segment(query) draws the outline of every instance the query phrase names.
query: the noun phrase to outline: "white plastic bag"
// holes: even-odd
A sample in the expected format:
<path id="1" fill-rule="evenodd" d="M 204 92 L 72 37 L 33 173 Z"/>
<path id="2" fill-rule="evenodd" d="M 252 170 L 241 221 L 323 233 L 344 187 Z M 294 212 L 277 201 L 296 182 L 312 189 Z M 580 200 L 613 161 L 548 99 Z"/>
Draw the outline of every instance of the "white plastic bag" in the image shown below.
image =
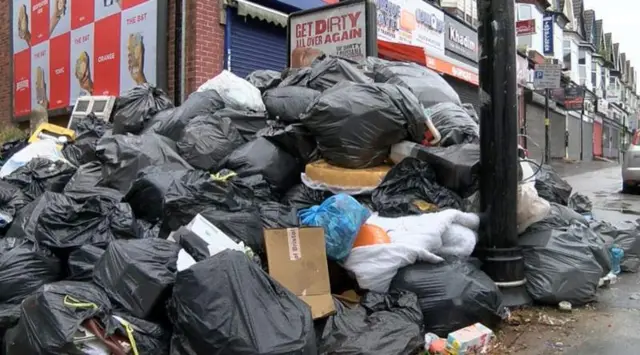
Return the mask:
<path id="1" fill-rule="evenodd" d="M 52 161 L 65 160 L 59 147 L 55 141 L 45 139 L 30 144 L 15 154 L 4 164 L 0 170 L 0 178 L 2 178 L 12 173 L 12 172 L 25 165 L 34 158 L 44 158 Z"/>
<path id="2" fill-rule="evenodd" d="M 375 215 L 369 218 L 366 223 L 377 226 L 385 230 L 390 237 L 391 243 L 357 247 L 353 249 L 344 263 L 344 267 L 355 274 L 359 286 L 363 289 L 379 292 L 386 293 L 393 279 L 400 268 L 413 264 L 419 261 L 438 263 L 443 261 L 442 256 L 469 256 L 473 252 L 477 239 L 476 232 L 479 226 L 479 218 L 476 214 L 466 213 L 456 210 L 446 210 L 441 212 L 395 218 L 385 218 Z"/>
<path id="3" fill-rule="evenodd" d="M 544 219 L 550 212 L 551 208 L 549 202 L 539 196 L 535 187 L 535 180 L 518 186 L 517 217 L 518 234 L 522 233 L 531 225 Z"/>
<path id="4" fill-rule="evenodd" d="M 220 74 L 201 85 L 197 91 L 215 90 L 223 99 L 226 107 L 242 111 L 266 112 L 260 91 L 249 82 L 224 69 Z"/>

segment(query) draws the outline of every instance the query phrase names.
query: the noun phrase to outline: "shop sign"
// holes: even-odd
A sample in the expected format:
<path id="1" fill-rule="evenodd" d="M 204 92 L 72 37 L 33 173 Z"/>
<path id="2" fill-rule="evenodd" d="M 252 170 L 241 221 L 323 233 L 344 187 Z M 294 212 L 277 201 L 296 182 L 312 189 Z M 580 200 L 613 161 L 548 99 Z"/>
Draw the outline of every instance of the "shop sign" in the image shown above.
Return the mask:
<path id="1" fill-rule="evenodd" d="M 477 32 L 462 24 L 458 21 L 448 15 L 445 15 L 445 48 L 475 62 L 477 62 L 478 55 Z"/>
<path id="2" fill-rule="evenodd" d="M 543 55 L 554 55 L 554 16 L 550 15 L 543 18 Z"/>
<path id="3" fill-rule="evenodd" d="M 568 87 L 564 89 L 564 105 L 566 110 L 579 111 L 583 109 L 585 90 L 581 87 Z"/>
<path id="4" fill-rule="evenodd" d="M 444 55 L 445 49 L 445 23 L 443 11 L 428 3 L 421 0 L 374 0 L 377 7 L 377 35 L 378 39 L 386 41 L 417 46 L 424 48 L 428 54 L 439 55 Z"/>
<path id="5" fill-rule="evenodd" d="M 158 52 L 158 43 L 162 44 L 164 36 L 158 37 L 158 32 L 164 25 L 157 22 L 161 1 L 155 0 L 142 1 L 138 0 L 118 2 L 114 0 L 96 1 L 13 0 L 12 5 L 12 35 L 14 115 L 20 117 L 28 116 L 32 111 L 66 109 L 74 104 L 80 95 L 119 95 L 137 85 L 145 83 L 159 86 L 158 77 L 165 74 L 167 70 L 158 67 L 158 59 L 164 54 Z"/>
<path id="6" fill-rule="evenodd" d="M 426 66 L 431 69 L 451 76 L 459 79 L 473 84 L 477 86 L 479 83 L 479 77 L 478 73 L 469 70 L 440 59 L 427 55 L 426 56 Z"/>
<path id="7" fill-rule="evenodd" d="M 375 18 L 375 7 L 372 2 L 364 0 L 350 0 L 315 9 L 296 12 L 290 15 L 288 20 L 289 40 L 289 67 L 297 68 L 309 66 L 315 58 L 323 54 L 339 56 L 358 61 L 377 53 Z"/>
<path id="8" fill-rule="evenodd" d="M 536 19 L 530 19 L 526 20 L 516 21 L 516 32 L 517 36 L 521 36 L 534 34 L 536 33 L 535 20 Z"/>
<path id="9" fill-rule="evenodd" d="M 613 86 L 609 86 L 606 91 L 606 100 L 612 102 L 619 102 L 621 99 L 621 91 L 617 89 Z"/>

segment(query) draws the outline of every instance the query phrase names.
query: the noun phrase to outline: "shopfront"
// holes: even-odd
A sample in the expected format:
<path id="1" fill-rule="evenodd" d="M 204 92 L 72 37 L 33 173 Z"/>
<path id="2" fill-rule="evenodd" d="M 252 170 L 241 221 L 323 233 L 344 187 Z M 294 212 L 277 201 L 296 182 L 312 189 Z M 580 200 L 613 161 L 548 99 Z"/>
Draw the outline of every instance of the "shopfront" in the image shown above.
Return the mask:
<path id="1" fill-rule="evenodd" d="M 603 157 L 603 117 L 600 113 L 596 113 L 593 125 L 593 155 L 599 157 Z"/>
<path id="2" fill-rule="evenodd" d="M 445 79 L 458 93 L 463 103 L 471 103 L 479 112 L 480 106 L 477 69 L 478 63 L 478 51 L 477 32 L 467 24 L 447 14 L 444 14 L 445 33 L 444 31 L 445 60 L 452 68 L 451 73 L 446 73 Z"/>

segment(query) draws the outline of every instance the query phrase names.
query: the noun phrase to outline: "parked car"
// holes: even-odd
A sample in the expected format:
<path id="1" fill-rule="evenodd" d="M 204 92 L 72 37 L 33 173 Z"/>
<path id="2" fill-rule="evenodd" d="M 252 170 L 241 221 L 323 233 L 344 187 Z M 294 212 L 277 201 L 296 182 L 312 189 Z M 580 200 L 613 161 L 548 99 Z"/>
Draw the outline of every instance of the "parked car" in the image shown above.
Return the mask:
<path id="1" fill-rule="evenodd" d="M 640 184 L 640 130 L 637 130 L 634 135 L 632 141 L 624 155 L 622 167 L 623 192 L 625 193 L 634 192 Z"/>

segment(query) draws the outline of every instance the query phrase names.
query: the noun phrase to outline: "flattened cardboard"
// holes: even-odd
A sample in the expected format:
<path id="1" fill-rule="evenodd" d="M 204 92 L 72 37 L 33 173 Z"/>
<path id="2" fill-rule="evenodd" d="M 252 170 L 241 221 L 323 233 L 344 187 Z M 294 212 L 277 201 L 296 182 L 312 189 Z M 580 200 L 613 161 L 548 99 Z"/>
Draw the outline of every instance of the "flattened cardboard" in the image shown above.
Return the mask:
<path id="1" fill-rule="evenodd" d="M 269 272 L 271 276 L 309 305 L 314 319 L 322 318 L 335 313 L 335 307 L 331 294 L 325 244 L 323 228 L 290 228 L 286 229 L 265 229 L 264 234 Z"/>

